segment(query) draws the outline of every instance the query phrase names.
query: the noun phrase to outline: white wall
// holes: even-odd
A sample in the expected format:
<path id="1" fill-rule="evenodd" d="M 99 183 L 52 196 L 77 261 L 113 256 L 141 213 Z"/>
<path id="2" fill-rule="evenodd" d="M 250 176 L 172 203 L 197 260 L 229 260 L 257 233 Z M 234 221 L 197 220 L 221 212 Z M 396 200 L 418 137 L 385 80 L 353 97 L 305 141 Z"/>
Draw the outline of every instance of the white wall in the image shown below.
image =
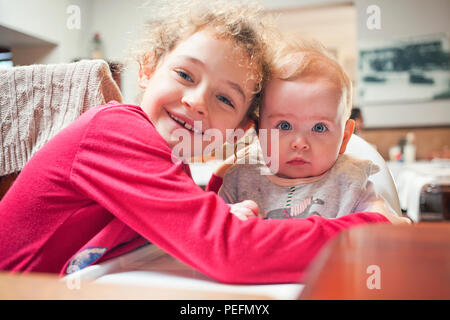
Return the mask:
<path id="1" fill-rule="evenodd" d="M 356 17 L 356 8 L 351 4 L 346 3 L 332 6 L 318 6 L 306 8 L 294 8 L 279 10 L 276 13 L 278 26 L 284 34 L 291 35 L 295 38 L 311 38 L 319 41 L 329 49 L 341 64 L 352 80 L 356 79 L 357 36 Z"/>
<path id="2" fill-rule="evenodd" d="M 58 23 L 54 21 L 57 21 L 63 18 L 57 11 L 64 10 L 64 1 L 46 0 L 33 1 L 33 0 L 12 1 L 8 0 L 0 0 L 0 23 L 12 27 L 17 30 L 25 32 L 48 40 L 52 42 L 58 43 L 61 38 L 61 28 L 55 27 Z"/>
<path id="3" fill-rule="evenodd" d="M 42 45 L 21 43 L 12 47 L 13 57 L 15 64 L 25 65 L 35 63 L 54 63 L 69 62 L 76 57 L 87 56 L 88 36 L 91 28 L 90 24 L 93 18 L 91 14 L 92 1 L 88 0 L 18 0 L 14 1 L 8 0 L 0 0 L 0 25 L 4 26 L 30 36 L 41 41 Z M 80 29 L 68 29 L 66 23 L 69 16 L 66 11 L 69 5 L 77 5 L 81 11 L 81 20 Z"/>
<path id="4" fill-rule="evenodd" d="M 146 19 L 151 19 L 152 15 L 151 8 L 143 11 L 142 4 L 149 1 L 135 0 L 128 1 L 120 0 L 0 0 L 0 26 L 6 27 L 0 31 L 11 29 L 31 39 L 28 43 L 21 41 L 11 47 L 13 55 L 13 61 L 15 65 L 43 64 L 71 62 L 75 58 L 91 58 L 92 37 L 96 31 L 100 33 L 103 43 L 104 59 L 125 63 L 131 55 L 126 49 L 130 47 Z M 137 70 L 137 64 L 130 64 L 129 69 L 124 71 L 122 78 L 122 87 L 125 101 L 129 103 L 137 103 L 136 96 L 140 93 L 136 84 Z M 80 8 L 81 16 L 80 29 L 67 29 L 67 21 L 70 15 L 66 12 L 69 5 L 75 5 Z M 0 35 L 0 46 L 2 46 L 1 40 L 12 38 Z"/>
<path id="5" fill-rule="evenodd" d="M 119 0 L 94 0 L 92 11 L 93 17 L 91 29 L 93 33 L 99 32 L 103 40 L 103 51 L 108 60 L 124 63 L 126 68 L 122 73 L 121 83 L 124 102 L 134 104 L 139 104 L 138 98 L 140 91 L 137 85 L 138 65 L 133 59 L 133 53 L 131 49 L 142 36 L 143 25 L 154 17 L 151 2 L 139 0 L 131 0 L 127 1 Z M 151 3 L 144 7 L 145 2 Z"/>

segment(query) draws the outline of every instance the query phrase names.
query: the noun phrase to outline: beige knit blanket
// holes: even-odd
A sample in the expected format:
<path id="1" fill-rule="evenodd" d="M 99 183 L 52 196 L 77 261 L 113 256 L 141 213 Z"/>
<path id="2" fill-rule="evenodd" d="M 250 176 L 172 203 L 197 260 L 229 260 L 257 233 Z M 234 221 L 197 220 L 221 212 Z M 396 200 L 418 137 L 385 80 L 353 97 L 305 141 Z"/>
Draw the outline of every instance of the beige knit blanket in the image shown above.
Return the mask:
<path id="1" fill-rule="evenodd" d="M 102 60 L 84 60 L 79 62 L 67 64 L 41 65 L 22 66 L 11 68 L 0 68 L 0 176 L 20 171 L 33 154 L 62 129 L 72 122 L 85 111 L 90 108 L 114 100 L 122 102 L 121 93 L 113 80 L 107 63 Z"/>

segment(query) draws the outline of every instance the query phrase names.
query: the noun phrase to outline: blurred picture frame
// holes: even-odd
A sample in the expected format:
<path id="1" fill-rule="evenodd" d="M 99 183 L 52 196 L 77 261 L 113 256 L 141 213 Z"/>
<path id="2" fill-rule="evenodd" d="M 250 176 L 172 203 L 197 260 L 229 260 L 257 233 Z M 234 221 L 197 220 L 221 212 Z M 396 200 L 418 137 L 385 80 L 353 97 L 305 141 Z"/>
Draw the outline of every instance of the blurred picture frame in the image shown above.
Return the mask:
<path id="1" fill-rule="evenodd" d="M 359 53 L 359 73 L 358 98 L 361 105 L 377 105 L 401 103 L 413 103 L 444 99 L 450 99 L 450 53 L 449 36 L 444 33 L 404 38 L 386 43 L 380 43 L 360 46 Z"/>

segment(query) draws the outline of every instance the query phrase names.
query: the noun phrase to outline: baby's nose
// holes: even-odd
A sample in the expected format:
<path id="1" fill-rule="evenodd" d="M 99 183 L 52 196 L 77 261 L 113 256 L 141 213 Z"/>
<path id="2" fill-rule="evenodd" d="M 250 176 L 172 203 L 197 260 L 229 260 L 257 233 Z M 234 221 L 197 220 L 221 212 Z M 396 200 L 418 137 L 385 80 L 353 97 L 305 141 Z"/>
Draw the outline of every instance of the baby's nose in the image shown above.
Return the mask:
<path id="1" fill-rule="evenodd" d="M 298 136 L 293 139 L 291 143 L 291 148 L 295 150 L 308 150 L 310 147 L 308 143 L 307 139 L 301 136 Z"/>

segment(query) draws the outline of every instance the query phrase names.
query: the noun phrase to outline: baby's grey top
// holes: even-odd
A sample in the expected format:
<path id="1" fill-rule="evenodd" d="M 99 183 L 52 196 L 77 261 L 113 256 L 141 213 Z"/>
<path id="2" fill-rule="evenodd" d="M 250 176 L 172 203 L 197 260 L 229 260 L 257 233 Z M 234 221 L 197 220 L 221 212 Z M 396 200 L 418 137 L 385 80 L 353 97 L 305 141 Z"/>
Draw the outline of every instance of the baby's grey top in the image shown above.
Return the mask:
<path id="1" fill-rule="evenodd" d="M 292 179 L 293 184 L 289 184 L 289 179 L 283 179 L 273 176 L 261 175 L 261 168 L 265 164 L 237 164 L 230 168 L 224 177 L 223 184 L 219 191 L 219 195 L 228 203 L 235 203 L 250 199 L 256 202 L 259 206 L 262 217 L 275 219 L 304 218 L 313 215 L 318 215 L 329 218 L 336 218 L 350 213 L 366 211 L 374 201 L 379 200 L 381 196 L 377 195 L 371 182 L 368 180 L 369 176 L 378 172 L 380 168 L 369 160 L 360 160 L 344 154 L 339 156 L 333 167 L 317 180 L 305 178 L 306 182 L 298 179 Z M 386 204 L 388 210 L 390 205 Z"/>

